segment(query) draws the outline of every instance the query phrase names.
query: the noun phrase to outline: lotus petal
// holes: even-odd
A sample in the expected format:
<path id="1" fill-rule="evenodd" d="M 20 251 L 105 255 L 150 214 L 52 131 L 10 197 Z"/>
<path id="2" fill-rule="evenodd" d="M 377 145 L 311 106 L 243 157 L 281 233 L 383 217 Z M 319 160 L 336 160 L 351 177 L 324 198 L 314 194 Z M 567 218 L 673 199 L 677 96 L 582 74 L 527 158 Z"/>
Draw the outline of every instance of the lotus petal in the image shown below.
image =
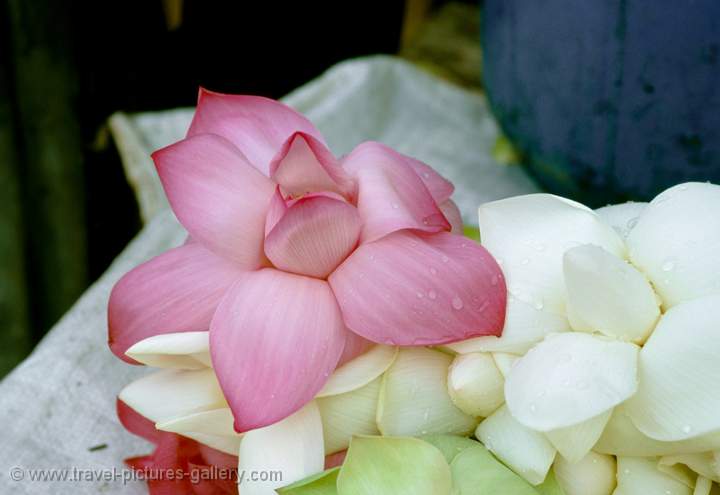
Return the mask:
<path id="1" fill-rule="evenodd" d="M 680 495 L 692 495 L 692 489 L 657 469 L 657 461 L 650 458 L 626 457 L 617 457 L 617 479 L 618 483 L 614 495 L 640 495 L 657 494 Z"/>
<path id="2" fill-rule="evenodd" d="M 402 348 L 395 361 L 385 374 L 381 391 L 377 414 L 378 427 L 383 435 L 403 435 L 414 436 L 438 433 L 464 435 L 472 432 L 477 424 L 477 419 L 464 413 L 453 404 L 447 389 L 447 374 L 452 358 L 441 352 L 423 348 Z"/>
<path id="3" fill-rule="evenodd" d="M 420 437 L 422 440 L 431 444 L 440 450 L 448 463 L 451 464 L 454 458 L 462 451 L 470 447 L 480 445 L 476 440 L 461 436 L 438 434 L 434 434 L 432 435 L 425 435 Z"/>
<path id="4" fill-rule="evenodd" d="M 270 176 L 282 189 L 287 194 L 293 197 L 299 197 L 309 193 L 326 191 L 349 195 L 353 193 L 354 186 L 350 178 L 332 154 L 322 142 L 310 135 L 298 131 L 286 141 L 270 165 Z"/>
<path id="5" fill-rule="evenodd" d="M 347 495 L 388 494 L 399 495 L 450 495 L 452 486 L 450 469 L 439 449 L 417 438 L 387 437 L 355 437 L 351 443 L 345 463 L 337 479 L 338 494 Z"/>
<path id="6" fill-rule="evenodd" d="M 460 495 L 500 494 L 507 495 L 538 495 L 538 491 L 526 481 L 494 458 L 486 448 L 477 442 L 472 446 L 467 448 L 455 456 L 451 464 L 451 468 L 453 479 L 454 494 Z"/>
<path id="7" fill-rule="evenodd" d="M 492 355 L 496 365 L 498 369 L 505 379 L 509 375 L 514 365 L 520 357 L 520 356 L 513 354 L 498 352 L 494 352 Z"/>
<path id="8" fill-rule="evenodd" d="M 544 481 L 553 462 L 556 452 L 554 448 L 543 434 L 527 428 L 514 419 L 507 407 L 504 405 L 489 417 L 482 421 L 476 430 L 475 435 L 494 455 L 532 485 L 539 485 Z"/>
<path id="9" fill-rule="evenodd" d="M 155 423 L 166 421 L 170 419 L 195 413 L 226 407 L 227 403 L 219 386 L 213 370 L 208 368 L 200 370 L 164 370 L 147 375 L 126 386 L 119 394 L 119 399 L 136 412 Z"/>
<path id="10" fill-rule="evenodd" d="M 242 495 L 275 495 L 275 489 L 323 471 L 324 459 L 321 416 L 316 403 L 310 402 L 297 412 L 275 424 L 247 432 L 241 442 L 239 454 L 239 473 L 247 473 L 242 482 Z M 262 481 L 249 475 L 253 472 L 262 472 L 267 474 Z M 269 476 L 272 472 L 281 476 Z"/>
<path id="11" fill-rule="evenodd" d="M 648 276 L 662 298 L 666 309 L 683 302 L 714 293 L 720 293 L 720 258 L 717 254 L 720 247 L 720 186 L 706 183 L 689 183 L 672 187 L 659 195 L 647 206 L 627 240 L 632 262 Z"/>
<path id="12" fill-rule="evenodd" d="M 479 225 L 483 245 L 497 258 L 505 274 L 510 294 L 524 302 L 556 314 L 564 314 L 565 302 L 565 291 L 563 275 L 563 254 L 570 248 L 583 244 L 595 244 L 623 259 L 625 254 L 624 244 L 615 231 L 607 225 L 591 210 L 579 204 L 548 194 L 532 194 L 486 203 L 479 208 Z"/>
<path id="13" fill-rule="evenodd" d="M 659 466 L 669 466 L 682 465 L 686 466 L 695 473 L 716 482 L 720 482 L 720 476 L 717 472 L 717 464 L 714 456 L 712 452 L 701 452 L 703 453 L 683 454 L 678 454 L 661 457 L 659 461 Z M 695 487 L 694 478 L 693 482 L 690 486 Z"/>
<path id="14" fill-rule="evenodd" d="M 479 417 L 487 417 L 504 403 L 504 378 L 498 369 L 491 354 L 487 353 L 472 353 L 457 356 L 450 367 L 448 377 L 448 390 L 453 403 L 466 414 Z"/>
<path id="15" fill-rule="evenodd" d="M 346 393 L 357 389 L 366 385 L 380 376 L 391 366 L 395 359 L 398 351 L 397 347 L 375 345 L 368 351 L 344 364 L 335 370 L 317 396 L 318 398 Z"/>
<path id="16" fill-rule="evenodd" d="M 235 416 L 237 430 L 241 432 L 275 423 L 308 403 L 321 389 L 336 366 L 344 347 L 346 331 L 333 294 L 325 281 L 279 271 L 275 269 L 264 269 L 259 271 L 246 273 L 227 293 L 218 308 L 211 324 L 211 351 L 214 368 Z"/>
<path id="17" fill-rule="evenodd" d="M 277 268 L 290 272 L 320 278 L 326 278 L 351 252 L 358 242 L 361 226 L 361 222 L 357 209 L 347 202 L 322 195 L 302 197 L 290 206 L 268 234 L 265 240 L 265 253 Z"/>
<path id="18" fill-rule="evenodd" d="M 317 399 L 317 403 L 322 417 L 325 449 L 325 453 L 329 455 L 342 451 L 348 448 L 351 438 L 356 435 L 379 435 L 376 418 L 380 387 L 382 379 L 378 377 L 370 383 L 349 392 Z"/>
<path id="19" fill-rule="evenodd" d="M 560 456 L 556 458 L 553 469 L 560 485 L 566 495 L 611 495 L 616 485 L 616 459 L 612 456 L 600 454 L 590 451 L 583 458 L 576 462 L 572 463 Z"/>
<path id="20" fill-rule="evenodd" d="M 614 229 L 622 239 L 626 239 L 637 224 L 640 216 L 648 203 L 640 202 L 628 202 L 626 203 L 611 205 L 597 209 L 596 212 L 603 221 Z"/>
<path id="21" fill-rule="evenodd" d="M 178 142 L 153 153 L 153 158 L 169 202 L 175 214 L 194 239 L 216 253 L 249 269 L 256 268 L 264 263 L 262 248 L 266 213 L 275 189 L 273 182 L 252 167 L 241 153 L 228 141 L 217 135 L 199 135 Z"/>
<path id="22" fill-rule="evenodd" d="M 439 207 L 451 226 L 451 233 L 459 235 L 463 235 L 464 231 L 462 217 L 461 213 L 454 201 L 448 199 L 439 205 Z"/>
<path id="23" fill-rule="evenodd" d="M 246 156 L 252 165 L 264 174 L 269 176 L 269 166 L 274 156 L 291 135 L 299 131 L 312 136 L 322 142 L 322 136 L 312 123 L 299 113 L 279 101 L 257 96 L 231 95 L 213 92 L 200 88 L 197 107 L 187 136 L 202 134 L 216 134 L 229 140 Z"/>
<path id="24" fill-rule="evenodd" d="M 612 414 L 612 410 L 608 410 L 600 415 L 575 425 L 555 430 L 548 431 L 546 435 L 552 444 L 567 461 L 571 463 L 578 462 L 586 456 L 597 442 Z"/>
<path id="25" fill-rule="evenodd" d="M 627 410 L 626 404 L 616 407 L 603 433 L 593 449 L 600 453 L 620 456 L 643 457 L 649 457 L 693 453 L 720 449 L 720 431 L 680 441 L 666 442 L 653 439 L 643 434 L 633 423 Z"/>
<path id="26" fill-rule="evenodd" d="M 339 473 L 339 468 L 335 467 L 322 472 L 322 473 L 314 475 L 277 490 L 277 493 L 281 495 L 337 495 L 337 477 Z"/>
<path id="27" fill-rule="evenodd" d="M 390 148 L 379 143 L 367 142 L 355 148 L 343 161 L 343 166 L 358 183 L 357 207 L 363 220 L 363 229 L 360 241 L 364 243 L 375 241 L 393 232 L 404 229 L 413 229 L 431 233 L 445 231 L 449 231 L 451 227 L 435 200 L 406 158 Z"/>
<path id="28" fill-rule="evenodd" d="M 345 322 L 352 331 L 374 342 L 397 345 L 436 345 L 481 335 L 499 335 L 503 324 L 506 294 L 502 274 L 494 260 L 480 245 L 466 238 L 447 233 L 428 235 L 404 231 L 391 234 L 377 241 L 362 245 L 329 277 L 329 282 L 340 304 Z"/>
<path id="29" fill-rule="evenodd" d="M 577 331 L 598 332 L 623 340 L 642 344 L 653 329 L 660 315 L 658 298 L 647 279 L 634 267 L 599 247 L 591 245 L 583 245 L 568 250 L 564 256 L 564 270 L 567 299 L 567 313 L 573 329 Z"/>
<path id="30" fill-rule="evenodd" d="M 540 431 L 548 431 L 575 425 L 602 414 L 632 396 L 637 388 L 637 357 L 639 349 L 636 345 L 578 332 L 568 332 L 548 337 L 517 361 L 505 383 L 505 398 L 512 415 L 525 426 Z"/>
<path id="31" fill-rule="evenodd" d="M 192 413 L 187 415 L 178 416 L 157 423 L 155 427 L 159 430 L 183 434 L 190 432 L 213 435 L 233 437 L 238 436 L 233 427 L 234 418 L 230 409 L 226 407 L 211 410 Z"/>
<path id="32" fill-rule="evenodd" d="M 639 386 L 637 394 L 627 403 L 628 411 L 635 425 L 644 433 L 654 439 L 667 441 L 687 439 L 720 430 L 720 391 L 717 386 L 720 380 L 720 331 L 720 294 L 697 299 L 677 305 L 665 313 L 640 353 L 639 362 Z"/>
<path id="33" fill-rule="evenodd" d="M 203 331 L 201 332 L 188 332 L 161 334 L 147 338 L 133 345 L 126 351 L 126 355 L 134 360 L 143 364 L 160 368 L 189 369 L 200 369 L 211 366 L 209 351 L 209 332 Z"/>

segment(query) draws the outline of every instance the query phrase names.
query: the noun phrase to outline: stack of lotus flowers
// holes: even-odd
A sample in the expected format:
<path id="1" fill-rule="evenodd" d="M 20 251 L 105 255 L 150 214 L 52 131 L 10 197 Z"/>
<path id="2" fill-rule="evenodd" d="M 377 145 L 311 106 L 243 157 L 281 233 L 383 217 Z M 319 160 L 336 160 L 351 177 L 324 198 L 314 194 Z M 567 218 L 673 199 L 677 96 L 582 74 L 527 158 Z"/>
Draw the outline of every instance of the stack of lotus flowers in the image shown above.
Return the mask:
<path id="1" fill-rule="evenodd" d="M 135 470 L 211 473 L 207 476 L 148 477 L 152 494 L 254 494 L 562 495 L 704 495 L 720 492 L 720 224 L 720 187 L 704 183 L 683 184 L 665 191 L 648 204 L 631 203 L 594 210 L 548 193 L 516 197 L 479 206 L 480 243 L 463 235 L 461 217 L 450 197 L 454 187 L 427 165 L 377 143 L 364 143 L 342 158 L 333 157 L 313 124 L 281 103 L 257 97 L 222 95 L 203 91 L 187 138 L 153 154 L 158 172 L 174 212 L 189 234 L 187 242 L 137 267 L 118 282 L 109 302 L 110 348 L 120 359 L 161 369 L 127 386 L 119 395 L 118 413 L 126 428 L 157 445 L 152 455 L 127 460 Z"/>

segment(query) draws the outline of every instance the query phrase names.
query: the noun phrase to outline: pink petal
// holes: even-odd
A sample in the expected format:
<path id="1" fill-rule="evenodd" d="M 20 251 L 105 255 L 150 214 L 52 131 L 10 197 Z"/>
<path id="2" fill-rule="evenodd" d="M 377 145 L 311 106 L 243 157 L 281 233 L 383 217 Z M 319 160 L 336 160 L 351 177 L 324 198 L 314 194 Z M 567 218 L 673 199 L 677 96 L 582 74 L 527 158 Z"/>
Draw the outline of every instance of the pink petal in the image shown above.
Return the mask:
<path id="1" fill-rule="evenodd" d="M 358 196 L 357 203 L 364 226 L 361 235 L 361 242 L 371 242 L 397 230 L 406 229 L 415 229 L 427 232 L 437 232 L 451 229 L 449 224 L 425 185 L 406 158 L 390 148 L 379 143 L 367 142 L 358 146 L 344 159 L 343 164 L 346 169 L 358 182 Z"/>
<path id="2" fill-rule="evenodd" d="M 331 469 L 335 467 L 341 466 L 344 462 L 347 454 L 347 450 L 343 450 L 334 454 L 328 455 L 325 458 L 325 469 Z"/>
<path id="3" fill-rule="evenodd" d="M 345 171 L 324 144 L 308 134 L 297 132 L 288 139 L 270 165 L 270 177 L 281 186 L 285 193 L 293 197 L 298 197 L 312 192 L 331 191 L 351 197 L 355 186 Z"/>
<path id="4" fill-rule="evenodd" d="M 207 330 L 215 310 L 224 293 L 241 274 L 239 267 L 210 252 L 198 243 L 190 243 L 166 252 L 135 268 L 120 279 L 112 290 L 108 305 L 109 344 L 112 352 L 125 361 L 135 363 L 124 354 L 128 348 L 145 338 L 164 333 Z"/>
<path id="5" fill-rule="evenodd" d="M 266 212 L 275 187 L 271 181 L 249 165 L 241 153 L 227 139 L 214 135 L 198 135 L 184 140 L 162 149 L 153 154 L 160 178 L 174 212 L 193 238 L 219 254 L 237 262 L 248 268 L 255 268 L 261 265 L 264 259 L 262 249 Z"/>
<path id="6" fill-rule="evenodd" d="M 438 173 L 431 167 L 423 162 L 403 154 L 400 155 L 410 164 L 421 179 L 438 205 L 450 198 L 454 190 L 454 185 Z"/>
<path id="7" fill-rule="evenodd" d="M 287 210 L 287 204 L 283 196 L 279 186 L 278 186 L 275 193 L 272 198 L 269 207 L 266 218 L 265 227 L 265 237 L 269 234 L 275 226 L 284 215 Z"/>
<path id="8" fill-rule="evenodd" d="M 426 234 L 401 231 L 360 247 L 330 276 L 329 281 L 341 307 L 345 322 L 350 330 L 375 342 L 393 345 L 436 345 L 483 335 L 500 335 L 504 322 L 506 299 L 506 288 L 502 272 L 492 256 L 480 245 L 469 239 L 448 233 Z"/>
<path id="9" fill-rule="evenodd" d="M 352 332 L 347 332 L 345 347 L 338 363 L 338 367 L 370 350 L 370 348 L 376 345 L 376 343 L 366 339 Z"/>
<path id="10" fill-rule="evenodd" d="M 336 366 L 343 349 L 347 332 L 343 325 L 341 313 L 327 282 L 273 269 L 245 273 L 223 299 L 212 321 L 210 332 L 212 361 L 221 386 L 234 414 L 236 429 L 241 432 L 275 423 L 298 410 L 315 396 Z"/>
<path id="11" fill-rule="evenodd" d="M 451 232 L 454 234 L 463 235 L 463 223 L 461 213 L 454 201 L 448 199 L 438 205 L 439 207 L 452 227 Z"/>
<path id="12" fill-rule="evenodd" d="M 291 272 L 321 278 L 327 277 L 352 251 L 357 244 L 361 228 L 361 221 L 357 209 L 347 202 L 322 195 L 301 198 L 293 203 L 267 236 L 265 242 L 265 253 L 277 268 Z"/>
<path id="13" fill-rule="evenodd" d="M 251 164 L 265 175 L 269 175 L 269 167 L 273 158 L 290 136 L 299 131 L 312 136 L 322 142 L 322 136 L 310 121 L 291 108 L 277 101 L 262 97 L 241 95 L 228 95 L 213 92 L 200 88 L 197 108 L 187 136 L 209 133 L 220 135 L 232 142 L 247 157 Z"/>

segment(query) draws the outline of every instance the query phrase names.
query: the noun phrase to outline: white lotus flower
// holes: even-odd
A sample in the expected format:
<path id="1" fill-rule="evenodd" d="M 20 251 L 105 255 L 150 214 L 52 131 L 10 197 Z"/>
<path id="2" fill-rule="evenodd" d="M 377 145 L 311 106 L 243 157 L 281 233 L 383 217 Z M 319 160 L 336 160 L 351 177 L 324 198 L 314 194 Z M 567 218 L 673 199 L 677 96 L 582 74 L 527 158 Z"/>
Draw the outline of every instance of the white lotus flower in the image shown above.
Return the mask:
<path id="1" fill-rule="evenodd" d="M 521 426 L 545 435 L 562 457 L 558 457 L 565 475 L 599 443 L 605 446 L 604 454 L 625 456 L 632 448 L 678 462 L 668 454 L 698 455 L 707 460 L 718 448 L 717 439 L 720 428 L 720 202 L 720 187 L 707 183 L 687 183 L 668 189 L 648 204 L 634 203 L 606 207 L 595 212 L 575 202 L 547 194 L 522 196 L 485 204 L 478 209 L 481 243 L 499 260 L 507 281 L 509 295 L 505 328 L 502 337 L 479 337 L 447 346 L 461 355 L 458 364 L 478 353 L 492 353 L 502 368 L 506 406 L 487 417 L 488 428 L 500 422 L 496 416 L 510 414 Z M 515 466 L 519 457 L 526 463 L 521 468 L 530 469 L 547 458 L 526 459 L 535 449 L 518 444 L 507 452 L 495 452 L 508 465 Z M 471 378 L 463 374 L 463 389 L 472 390 L 488 380 L 485 372 Z M 694 487 L 698 474 L 707 479 L 709 474 L 688 463 Z M 465 394 L 464 410 L 473 410 L 472 394 Z M 630 493 L 626 475 L 619 491 Z M 658 465 L 658 457 L 648 457 L 650 465 Z M 537 472 L 527 479 L 537 484 Z M 622 404 L 622 413 L 612 414 Z"/>

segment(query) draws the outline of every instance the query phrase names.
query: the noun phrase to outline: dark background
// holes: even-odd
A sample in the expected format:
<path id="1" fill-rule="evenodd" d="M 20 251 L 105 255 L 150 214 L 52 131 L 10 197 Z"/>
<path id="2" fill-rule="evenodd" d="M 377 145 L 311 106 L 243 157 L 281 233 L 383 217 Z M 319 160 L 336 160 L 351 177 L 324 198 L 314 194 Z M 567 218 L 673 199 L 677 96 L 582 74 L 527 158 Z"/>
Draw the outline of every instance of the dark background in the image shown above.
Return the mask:
<path id="1" fill-rule="evenodd" d="M 55 0 L 3 0 L 0 7 L 0 243 L 0 377 L 19 362 L 58 318 L 104 270 L 140 228 L 137 205 L 122 172 L 121 163 L 104 123 L 114 111 L 134 112 L 194 105 L 199 85 L 220 92 L 258 94 L 278 98 L 311 79 L 341 60 L 367 54 L 399 52 L 403 30 L 418 10 L 436 9 L 445 2 L 426 0 L 373 0 L 361 2 L 287 2 L 130 0 L 122 2 L 78 2 Z"/>

